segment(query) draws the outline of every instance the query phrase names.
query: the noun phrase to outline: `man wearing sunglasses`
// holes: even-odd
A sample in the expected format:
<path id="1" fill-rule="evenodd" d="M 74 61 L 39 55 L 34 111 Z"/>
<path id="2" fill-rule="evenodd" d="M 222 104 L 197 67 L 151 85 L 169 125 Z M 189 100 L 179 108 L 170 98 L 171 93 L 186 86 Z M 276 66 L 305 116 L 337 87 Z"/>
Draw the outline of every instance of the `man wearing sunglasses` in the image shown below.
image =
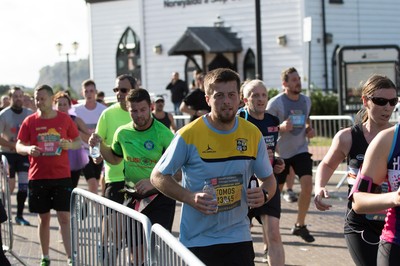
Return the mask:
<path id="1" fill-rule="evenodd" d="M 119 126 L 129 123 L 131 120 L 127 107 L 126 100 L 127 95 L 131 90 L 139 88 L 135 78 L 127 74 L 123 74 L 116 78 L 115 87 L 113 90 L 116 95 L 117 102 L 106 109 L 101 115 L 97 123 L 96 132 L 103 140 L 107 145 L 111 145 L 113 139 L 114 133 Z M 109 199 L 122 204 L 124 200 L 124 194 L 119 192 L 124 188 L 123 162 L 116 165 L 113 165 L 106 161 L 105 162 L 104 180 L 101 181 L 103 195 Z M 101 158 L 94 160 L 97 161 L 103 160 Z"/>

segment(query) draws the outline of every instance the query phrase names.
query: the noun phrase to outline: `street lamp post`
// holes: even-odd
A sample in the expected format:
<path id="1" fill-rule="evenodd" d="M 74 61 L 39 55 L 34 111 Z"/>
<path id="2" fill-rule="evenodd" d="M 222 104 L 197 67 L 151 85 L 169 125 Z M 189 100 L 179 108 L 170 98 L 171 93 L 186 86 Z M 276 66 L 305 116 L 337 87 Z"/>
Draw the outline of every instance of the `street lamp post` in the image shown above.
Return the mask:
<path id="1" fill-rule="evenodd" d="M 56 45 L 56 48 L 59 53 L 59 55 L 66 55 L 67 61 L 66 60 L 67 72 L 67 89 L 69 89 L 71 88 L 70 79 L 70 67 L 69 56 L 71 53 L 70 52 L 64 53 L 61 52 L 64 44 L 58 43 Z M 72 44 L 73 53 L 72 54 L 76 54 L 76 52 L 79 46 L 79 43 L 75 41 Z"/>

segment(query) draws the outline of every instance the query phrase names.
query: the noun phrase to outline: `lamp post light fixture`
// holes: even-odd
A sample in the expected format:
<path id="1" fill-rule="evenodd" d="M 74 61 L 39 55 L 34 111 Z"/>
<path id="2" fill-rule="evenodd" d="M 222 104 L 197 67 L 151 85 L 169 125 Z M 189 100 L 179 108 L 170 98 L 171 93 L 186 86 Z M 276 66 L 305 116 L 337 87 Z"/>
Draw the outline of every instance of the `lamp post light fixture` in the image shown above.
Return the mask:
<path id="1" fill-rule="evenodd" d="M 70 73 L 69 56 L 70 54 L 75 55 L 77 50 L 79 47 L 79 43 L 75 41 L 75 42 L 72 43 L 72 47 L 73 53 L 70 52 L 64 53 L 61 52 L 63 48 L 63 44 L 62 43 L 58 43 L 56 44 L 56 48 L 60 56 L 62 55 L 66 55 L 67 61 L 66 60 L 67 70 L 67 89 L 69 89 L 71 88 L 70 79 Z"/>

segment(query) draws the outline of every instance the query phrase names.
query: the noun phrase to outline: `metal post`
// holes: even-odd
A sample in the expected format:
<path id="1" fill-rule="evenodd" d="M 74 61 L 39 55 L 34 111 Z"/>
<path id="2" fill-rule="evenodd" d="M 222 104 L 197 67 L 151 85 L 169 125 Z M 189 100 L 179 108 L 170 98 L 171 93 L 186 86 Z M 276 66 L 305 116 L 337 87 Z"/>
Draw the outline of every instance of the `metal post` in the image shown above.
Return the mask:
<path id="1" fill-rule="evenodd" d="M 256 47 L 257 51 L 256 62 L 256 78 L 261 80 L 263 79 L 262 58 L 262 44 L 261 25 L 261 17 L 260 12 L 261 14 L 260 7 L 260 0 L 255 0 L 255 7 L 256 27 Z"/>
<path id="2" fill-rule="evenodd" d="M 69 57 L 69 53 L 66 53 L 67 61 L 66 63 L 67 67 L 67 89 L 68 91 L 71 87 L 70 80 L 70 66 Z"/>

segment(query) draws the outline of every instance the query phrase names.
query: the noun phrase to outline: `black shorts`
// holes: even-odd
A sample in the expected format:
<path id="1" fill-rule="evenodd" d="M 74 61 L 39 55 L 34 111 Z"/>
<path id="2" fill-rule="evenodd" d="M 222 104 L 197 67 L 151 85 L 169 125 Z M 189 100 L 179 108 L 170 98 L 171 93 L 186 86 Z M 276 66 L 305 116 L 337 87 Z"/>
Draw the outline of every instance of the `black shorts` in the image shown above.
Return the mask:
<path id="1" fill-rule="evenodd" d="M 105 186 L 104 197 L 118 203 L 123 204 L 124 200 L 124 197 L 125 193 L 121 191 L 124 189 L 125 182 L 124 181 L 120 181 L 118 182 L 114 182 L 106 183 Z"/>
<path id="2" fill-rule="evenodd" d="M 306 152 L 307 153 L 301 153 L 287 159 L 284 159 L 285 163 L 285 168 L 280 174 L 276 174 L 278 184 L 284 184 L 286 181 L 287 176 L 289 173 L 290 167 L 292 167 L 296 175 L 300 178 L 305 175 L 311 175 L 312 177 L 312 172 L 313 162 L 311 158 L 312 155 L 310 153 Z"/>
<path id="3" fill-rule="evenodd" d="M 29 208 L 30 212 L 35 213 L 43 214 L 48 212 L 52 209 L 59 211 L 70 211 L 70 201 L 72 189 L 72 183 L 71 178 L 64 178 L 62 179 L 52 179 L 30 180 L 29 183 L 29 195 L 28 199 L 29 203 Z"/>
<path id="4" fill-rule="evenodd" d="M 191 247 L 188 249 L 201 260 L 205 265 L 210 266 L 228 265 L 237 266 L 255 266 L 254 261 L 255 255 L 252 240 L 247 242 L 242 242 L 226 244 L 220 244 L 202 247 Z"/>
<path id="5" fill-rule="evenodd" d="M 249 209 L 248 216 L 250 220 L 255 217 L 260 224 L 262 224 L 262 222 L 260 218 L 261 215 L 266 215 L 274 217 L 280 219 L 281 215 L 281 200 L 279 186 L 277 186 L 276 189 L 274 196 L 265 204 L 262 206 L 257 208 L 253 208 Z"/>
<path id="6" fill-rule="evenodd" d="M 23 156 L 19 154 L 15 153 L 3 153 L 3 154 L 7 159 L 7 160 L 9 167 L 9 177 L 11 178 L 15 178 L 17 172 L 28 172 L 29 167 L 29 163 L 28 156 Z"/>
<path id="7" fill-rule="evenodd" d="M 100 178 L 103 166 L 103 162 L 99 163 L 101 164 L 96 164 L 94 163 L 92 158 L 89 156 L 89 163 L 82 169 L 83 173 L 86 180 L 88 180 L 92 178 L 96 178 L 98 181 Z"/>
<path id="8" fill-rule="evenodd" d="M 175 212 L 176 201 L 166 196 L 160 193 L 146 206 L 147 207 L 140 212 L 147 216 L 151 222 L 153 224 L 157 223 L 161 225 L 170 232 L 171 232 L 173 223 Z M 125 199 L 124 205 L 133 208 L 132 203 L 133 202 L 132 197 L 129 197 L 129 194 L 126 194 Z"/>
<path id="9" fill-rule="evenodd" d="M 160 192 L 148 205 L 145 209 L 140 212 L 147 216 L 152 224 L 158 223 L 166 229 L 171 232 L 174 218 L 175 212 L 176 201 L 172 199 L 167 197 Z M 131 247 L 133 245 L 133 240 L 134 238 L 137 246 L 139 242 L 143 244 L 143 239 L 141 235 L 136 237 L 132 237 Z M 127 195 L 125 200 L 124 205 L 130 208 L 134 208 L 131 204 L 133 198 L 129 198 Z M 131 224 L 127 225 L 132 228 Z M 129 239 L 128 235 L 126 239 Z"/>

